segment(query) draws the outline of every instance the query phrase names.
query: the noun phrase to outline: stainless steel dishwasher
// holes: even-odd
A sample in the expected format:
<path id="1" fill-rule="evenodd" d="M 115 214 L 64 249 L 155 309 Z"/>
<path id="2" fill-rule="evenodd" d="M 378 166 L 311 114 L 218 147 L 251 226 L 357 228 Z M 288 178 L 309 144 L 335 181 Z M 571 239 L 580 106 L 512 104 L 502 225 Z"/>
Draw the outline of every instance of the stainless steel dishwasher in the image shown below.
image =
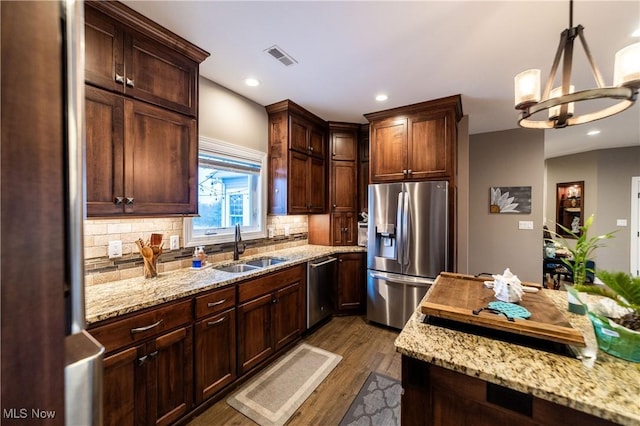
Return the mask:
<path id="1" fill-rule="evenodd" d="M 330 257 L 323 258 L 308 262 L 307 291 L 307 330 L 319 322 L 329 316 L 334 312 L 334 305 L 332 297 L 332 292 L 336 277 L 335 263 L 338 258 Z"/>

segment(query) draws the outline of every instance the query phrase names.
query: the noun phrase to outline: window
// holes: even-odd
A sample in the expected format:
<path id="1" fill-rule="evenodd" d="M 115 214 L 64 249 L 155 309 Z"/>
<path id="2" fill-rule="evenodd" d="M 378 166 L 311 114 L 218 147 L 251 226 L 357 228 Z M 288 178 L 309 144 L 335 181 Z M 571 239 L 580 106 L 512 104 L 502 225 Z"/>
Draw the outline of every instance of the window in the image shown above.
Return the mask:
<path id="1" fill-rule="evenodd" d="M 243 240 L 266 237 L 265 227 L 266 219 L 266 176 L 266 154 L 255 150 L 204 137 L 200 137 L 197 185 L 199 217 L 185 218 L 184 223 L 185 247 L 233 241 L 236 224 L 240 224 Z"/>

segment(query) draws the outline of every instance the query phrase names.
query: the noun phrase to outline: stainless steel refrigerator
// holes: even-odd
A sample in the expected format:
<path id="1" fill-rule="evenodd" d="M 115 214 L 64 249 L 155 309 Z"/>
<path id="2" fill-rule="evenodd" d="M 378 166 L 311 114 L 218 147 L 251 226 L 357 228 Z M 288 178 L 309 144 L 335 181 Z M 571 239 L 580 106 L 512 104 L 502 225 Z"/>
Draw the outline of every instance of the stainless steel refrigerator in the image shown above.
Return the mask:
<path id="1" fill-rule="evenodd" d="M 368 186 L 369 213 L 367 267 L 367 317 L 370 321 L 397 328 L 402 328 L 413 312 L 438 274 L 449 269 L 448 248 L 448 181 L 428 181 L 402 183 L 372 184 Z"/>

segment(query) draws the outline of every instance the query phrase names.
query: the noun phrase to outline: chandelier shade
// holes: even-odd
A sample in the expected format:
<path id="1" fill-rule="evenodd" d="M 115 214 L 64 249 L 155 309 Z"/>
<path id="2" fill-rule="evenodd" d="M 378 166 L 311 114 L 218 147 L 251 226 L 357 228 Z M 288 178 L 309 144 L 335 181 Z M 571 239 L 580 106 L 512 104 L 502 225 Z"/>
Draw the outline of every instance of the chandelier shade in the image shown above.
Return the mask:
<path id="1" fill-rule="evenodd" d="M 514 77 L 515 93 L 515 108 L 521 112 L 518 123 L 521 127 L 545 129 L 550 128 L 563 128 L 569 126 L 582 124 L 601 119 L 622 112 L 635 103 L 640 85 L 640 43 L 633 44 L 619 51 L 615 56 L 614 77 L 614 86 L 605 86 L 602 76 L 592 56 L 583 33 L 584 28 L 580 25 L 573 27 L 573 0 L 570 0 L 570 25 L 562 33 L 549 76 L 544 90 L 540 96 L 540 70 L 534 69 L 522 72 Z M 576 92 L 571 80 L 573 52 L 575 39 L 580 40 L 590 66 L 597 87 Z M 552 89 L 561 59 L 562 61 L 561 86 Z M 598 106 L 594 111 L 580 107 L 587 103 Z"/>

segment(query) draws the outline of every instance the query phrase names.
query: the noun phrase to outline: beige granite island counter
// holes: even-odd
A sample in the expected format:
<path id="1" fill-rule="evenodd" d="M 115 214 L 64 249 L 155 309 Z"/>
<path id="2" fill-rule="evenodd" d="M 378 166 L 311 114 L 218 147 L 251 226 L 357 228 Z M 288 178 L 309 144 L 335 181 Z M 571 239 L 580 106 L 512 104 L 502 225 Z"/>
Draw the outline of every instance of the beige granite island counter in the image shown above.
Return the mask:
<path id="1" fill-rule="evenodd" d="M 595 363 L 591 366 L 577 358 L 544 351 L 451 329 L 423 323 L 424 316 L 418 308 L 409 320 L 395 342 L 397 351 L 403 355 L 403 385 L 405 392 L 402 402 L 402 424 L 472 424 L 464 421 L 470 414 L 474 425 L 489 424 L 563 424 L 609 424 L 640 425 L 640 364 L 628 362 L 598 351 Z M 568 312 L 566 293 L 561 291 L 542 290 L 565 315 L 574 327 L 583 331 L 588 347 L 595 347 L 595 338 L 588 318 Z M 520 413 L 512 411 L 517 405 Z"/>
<path id="2" fill-rule="evenodd" d="M 146 279 L 142 276 L 134 278 L 85 287 L 85 317 L 89 325 L 171 301 L 194 295 L 209 290 L 226 286 L 241 281 L 283 269 L 324 256 L 338 253 L 365 252 L 364 247 L 354 246 L 331 246 L 305 245 L 286 249 L 262 253 L 254 256 L 246 256 L 235 262 L 230 261 L 220 262 L 198 270 L 187 268 L 158 274 L 156 278 Z M 229 273 L 215 269 L 216 266 L 242 262 L 264 257 L 275 257 L 285 259 L 282 263 L 264 268 L 240 273 Z"/>

